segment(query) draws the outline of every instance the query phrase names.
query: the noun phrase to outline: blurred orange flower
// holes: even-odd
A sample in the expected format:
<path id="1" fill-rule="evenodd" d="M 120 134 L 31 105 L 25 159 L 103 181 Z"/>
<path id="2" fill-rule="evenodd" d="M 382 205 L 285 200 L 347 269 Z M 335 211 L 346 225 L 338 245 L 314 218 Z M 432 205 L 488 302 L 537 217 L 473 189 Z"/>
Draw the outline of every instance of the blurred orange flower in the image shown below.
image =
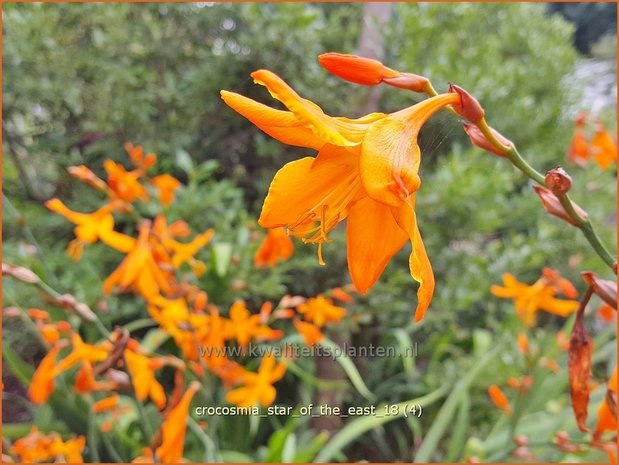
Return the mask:
<path id="1" fill-rule="evenodd" d="M 147 300 L 155 296 L 159 295 L 161 290 L 167 293 L 171 291 L 171 286 L 169 277 L 160 268 L 155 261 L 149 242 L 149 238 L 150 230 L 148 222 L 143 222 L 140 226 L 139 236 L 133 247 L 117 268 L 104 282 L 103 289 L 106 294 L 109 294 L 115 286 L 119 286 L 123 291 L 131 287 Z"/>
<path id="2" fill-rule="evenodd" d="M 191 401 L 196 392 L 200 389 L 200 383 L 194 381 L 189 386 L 179 403 L 173 408 L 169 412 L 161 427 L 162 439 L 161 445 L 156 450 L 157 456 L 161 463 L 180 463 L 182 460 L 185 441 L 185 437 L 188 414 Z"/>
<path id="3" fill-rule="evenodd" d="M 144 355 L 138 352 L 130 350 L 126 350 L 124 355 L 131 377 L 136 396 L 139 401 L 144 401 L 148 396 L 160 410 L 164 408 L 166 404 L 166 398 L 164 390 L 162 386 L 155 377 L 154 370 L 163 366 L 155 359 L 151 359 Z"/>
<path id="4" fill-rule="evenodd" d="M 605 170 L 616 163 L 617 157 L 617 145 L 603 125 L 602 122 L 598 122 L 596 126 L 596 131 L 591 143 L 591 154 L 593 155 L 596 162 L 601 168 Z"/>
<path id="5" fill-rule="evenodd" d="M 273 228 L 268 230 L 267 234 L 261 243 L 254 257 L 254 265 L 257 267 L 270 266 L 272 267 L 276 265 L 277 261 L 284 261 L 290 258 L 293 254 L 294 250 L 294 246 L 292 241 L 284 228 Z"/>
<path id="6" fill-rule="evenodd" d="M 69 246 L 69 251 L 72 258 L 76 260 L 81 257 L 84 244 L 90 244 L 100 240 L 109 246 L 115 249 L 126 253 L 134 247 L 135 243 L 135 239 L 120 233 L 114 231 L 114 220 L 111 213 L 114 208 L 113 204 L 106 204 L 94 213 L 81 213 L 75 212 L 66 207 L 62 201 L 58 199 L 52 199 L 44 203 L 47 208 L 63 216 L 68 220 L 76 225 L 74 232 L 76 236 L 76 240 L 71 242 Z"/>
<path id="7" fill-rule="evenodd" d="M 232 404 L 242 407 L 249 407 L 257 405 L 268 406 L 272 404 L 276 396 L 276 390 L 272 385 L 283 377 L 286 371 L 286 365 L 282 363 L 277 364 L 276 357 L 272 354 L 268 354 L 263 357 L 257 373 L 251 372 L 246 372 L 243 377 L 243 386 L 235 389 L 229 392 L 226 397 L 227 401 Z"/>
<path id="8" fill-rule="evenodd" d="M 174 193 L 182 184 L 175 178 L 168 174 L 163 174 L 152 178 L 151 183 L 158 189 L 160 201 L 163 206 L 167 206 L 174 202 Z"/>
<path id="9" fill-rule="evenodd" d="M 518 342 L 518 347 L 521 353 L 522 353 L 526 355 L 529 351 L 528 337 L 527 337 L 526 333 L 519 333 L 517 338 Z"/>
<path id="10" fill-rule="evenodd" d="M 41 404 L 46 403 L 55 388 L 56 366 L 57 357 L 62 347 L 58 345 L 51 348 L 39 364 L 33 375 L 30 386 L 28 390 L 28 395 L 31 401 L 35 404 Z"/>
<path id="11" fill-rule="evenodd" d="M 493 285 L 490 291 L 496 296 L 502 298 L 509 298 L 514 300 L 518 317 L 521 318 L 526 326 L 530 327 L 534 325 L 536 321 L 536 315 L 541 310 L 563 317 L 566 317 L 578 309 L 579 305 L 578 301 L 556 299 L 557 289 L 542 277 L 532 285 L 528 285 L 517 281 L 512 274 L 508 273 L 503 275 L 504 287 Z"/>
<path id="12" fill-rule="evenodd" d="M 617 384 L 618 380 L 617 375 L 617 367 L 616 365 L 611 377 L 608 382 L 607 394 L 601 404 L 598 410 L 598 419 L 594 434 L 594 439 L 599 439 L 602 434 L 607 431 L 613 431 L 616 433 L 618 428 L 617 419 L 617 394 L 618 388 Z"/>
<path id="13" fill-rule="evenodd" d="M 502 390 L 496 385 L 491 385 L 488 389 L 489 395 L 492 401 L 499 409 L 503 410 L 506 414 L 511 414 L 511 408 L 508 400 L 506 396 Z"/>
<path id="14" fill-rule="evenodd" d="M 297 331 L 301 335 L 308 346 L 313 346 L 322 340 L 324 336 L 319 327 L 311 323 L 305 322 L 294 318 L 293 323 Z"/>
<path id="15" fill-rule="evenodd" d="M 326 323 L 339 322 L 346 314 L 346 309 L 344 308 L 333 305 L 332 300 L 318 295 L 317 297 L 308 299 L 305 303 L 300 304 L 297 308 L 298 312 L 304 315 L 304 318 L 308 321 L 312 322 L 319 327 L 323 327 Z"/>
<path id="16" fill-rule="evenodd" d="M 124 146 L 126 150 L 133 165 L 137 168 L 143 173 L 156 163 L 156 156 L 154 153 L 144 154 L 143 146 L 139 145 L 135 146 L 132 143 L 128 142 Z"/>
<path id="17" fill-rule="evenodd" d="M 127 171 L 122 165 L 118 164 L 108 158 L 104 163 L 104 168 L 108 175 L 108 185 L 115 197 L 128 203 L 132 203 L 135 199 L 143 200 L 147 200 L 148 196 L 147 192 L 138 180 L 142 174 L 139 170 L 131 171 Z"/>
<path id="18" fill-rule="evenodd" d="M 282 337 L 283 333 L 281 331 L 272 329 L 261 323 L 261 317 L 258 313 L 252 315 L 245 305 L 245 301 L 239 300 L 234 303 L 230 310 L 230 323 L 229 330 L 231 337 L 236 339 L 240 347 L 246 348 L 251 339 L 275 340 Z"/>
<path id="19" fill-rule="evenodd" d="M 81 436 L 63 441 L 59 434 L 55 432 L 46 435 L 41 432 L 34 426 L 28 434 L 28 435 L 15 441 L 11 447 L 11 453 L 17 456 L 22 463 L 51 462 L 83 463 L 82 453 L 85 445 L 85 438 Z"/>

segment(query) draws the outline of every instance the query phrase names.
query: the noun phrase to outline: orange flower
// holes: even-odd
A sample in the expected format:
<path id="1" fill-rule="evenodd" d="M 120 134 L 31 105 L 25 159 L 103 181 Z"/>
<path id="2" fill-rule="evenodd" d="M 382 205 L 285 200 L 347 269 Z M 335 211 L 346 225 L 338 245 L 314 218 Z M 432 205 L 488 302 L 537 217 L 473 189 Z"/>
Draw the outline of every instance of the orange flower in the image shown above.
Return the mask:
<path id="1" fill-rule="evenodd" d="M 316 296 L 318 297 L 308 299 L 307 302 L 300 304 L 297 308 L 299 313 L 303 314 L 306 320 L 312 322 L 318 327 L 322 327 L 327 323 L 338 322 L 345 316 L 346 312 L 345 308 L 335 306 L 330 298 L 328 299 L 322 296 Z"/>
<path id="2" fill-rule="evenodd" d="M 608 169 L 612 165 L 616 163 L 617 157 L 617 147 L 611 136 L 605 129 L 602 123 L 598 122 L 596 129 L 596 132 L 591 142 L 591 152 L 594 157 L 597 164 L 604 170 Z"/>
<path id="3" fill-rule="evenodd" d="M 69 246 L 70 255 L 76 260 L 80 258 L 84 244 L 90 244 L 100 240 L 110 247 L 125 253 L 129 251 L 135 244 L 135 239 L 120 233 L 114 231 L 114 220 L 111 212 L 115 207 L 111 204 L 105 205 L 95 212 L 90 214 L 75 212 L 66 207 L 61 200 L 55 198 L 45 202 L 45 206 L 50 210 L 63 216 L 68 220 L 76 225 L 74 232 L 77 238 Z"/>
<path id="4" fill-rule="evenodd" d="M 55 431 L 47 435 L 43 434 L 34 426 L 26 436 L 15 441 L 11 447 L 11 453 L 17 456 L 22 463 L 50 462 L 83 463 L 82 452 L 85 445 L 85 438 L 81 436 L 64 441 L 61 438 Z"/>
<path id="5" fill-rule="evenodd" d="M 157 456 L 162 463 L 181 463 L 183 456 L 187 419 L 189 412 L 189 406 L 194 395 L 200 388 L 200 383 L 194 381 L 189 386 L 179 403 L 169 412 L 167 417 L 161 426 L 162 440 L 161 444 L 156 450 Z"/>
<path id="6" fill-rule="evenodd" d="M 323 264 L 322 243 L 330 241 L 328 234 L 339 222 L 348 217 L 347 234 L 348 267 L 354 284 L 360 293 L 365 293 L 374 285 L 389 261 L 409 238 L 414 246 L 409 262 L 412 277 L 420 283 L 415 320 L 422 319 L 430 303 L 434 289 L 434 278 L 417 225 L 415 210 L 415 193 L 420 186 L 419 167 L 421 155 L 417 140 L 418 133 L 429 117 L 443 107 L 460 101 L 460 94 L 452 93 L 435 96 L 409 108 L 389 115 L 374 113 L 355 120 L 327 116 L 316 104 L 302 98 L 281 79 L 269 71 L 261 70 L 252 73 L 255 82 L 267 87 L 272 96 L 282 102 L 290 111 L 276 110 L 234 93 L 222 91 L 221 96 L 227 104 L 268 134 L 285 143 L 319 150 L 317 158 L 307 157 L 287 164 L 274 176 L 258 224 L 268 229 L 285 226 L 290 234 L 301 238 L 305 242 L 318 244 L 319 263 Z"/>
<path id="7" fill-rule="evenodd" d="M 45 404 L 55 389 L 56 365 L 56 360 L 61 348 L 59 344 L 50 350 L 42 360 L 36 370 L 32 378 L 28 393 L 30 400 L 35 404 Z"/>
<path id="8" fill-rule="evenodd" d="M 234 303 L 230 310 L 230 335 L 238 341 L 241 348 L 246 348 L 250 340 L 254 338 L 270 340 L 277 339 L 282 336 L 282 332 L 278 330 L 274 330 L 261 323 L 261 318 L 259 314 L 252 315 L 246 307 L 244 302 L 240 300 Z"/>
<path id="9" fill-rule="evenodd" d="M 556 336 L 556 340 L 557 344 L 560 348 L 564 352 L 569 350 L 569 339 L 567 335 L 562 331 L 561 330 L 557 332 Z"/>
<path id="10" fill-rule="evenodd" d="M 503 410 L 506 414 L 511 414 L 511 408 L 508 400 L 506 396 L 502 390 L 496 385 L 491 385 L 488 389 L 489 395 L 492 401 L 499 409 Z"/>
<path id="11" fill-rule="evenodd" d="M 284 261 L 288 259 L 292 256 L 294 250 L 294 246 L 285 229 L 283 228 L 274 228 L 268 230 L 267 234 L 258 249 L 254 257 L 254 264 L 256 267 L 269 266 L 274 267 L 278 260 Z"/>
<path id="12" fill-rule="evenodd" d="M 171 292 L 171 287 L 168 278 L 155 261 L 153 257 L 149 241 L 149 226 L 147 222 L 143 222 L 140 226 L 139 238 L 118 267 L 104 282 L 103 290 L 108 295 L 117 284 L 123 290 L 131 287 L 148 300 L 153 297 L 159 295 L 160 291 Z"/>
<path id="13" fill-rule="evenodd" d="M 152 178 L 151 183 L 159 190 L 159 196 L 161 204 L 165 206 L 170 205 L 174 200 L 174 193 L 182 184 L 175 178 L 168 174 L 163 174 Z"/>
<path id="14" fill-rule="evenodd" d="M 308 346 L 313 346 L 322 340 L 324 336 L 319 327 L 311 323 L 309 323 L 296 319 L 292 321 L 296 329 L 303 338 Z"/>
<path id="15" fill-rule="evenodd" d="M 135 146 L 131 143 L 127 142 L 124 146 L 128 154 L 133 165 L 141 171 L 144 172 L 149 168 L 155 164 L 157 156 L 154 153 L 144 154 L 143 147 L 139 145 Z"/>
<path id="16" fill-rule="evenodd" d="M 160 410 L 164 408 L 166 404 L 166 397 L 162 386 L 155 377 L 154 370 L 158 364 L 156 359 L 151 359 L 135 351 L 130 350 L 126 350 L 124 354 L 125 360 L 132 379 L 133 386 L 138 400 L 143 401 L 149 396 L 153 402 Z"/>
<path id="17" fill-rule="evenodd" d="M 542 278 L 532 285 L 528 285 L 517 281 L 512 274 L 507 273 L 502 276 L 505 287 L 493 285 L 490 290 L 495 296 L 503 298 L 509 298 L 514 300 L 518 317 L 522 319 L 524 323 L 528 328 L 535 324 L 537 313 L 541 310 L 563 317 L 566 317 L 578 309 L 579 303 L 573 300 L 563 300 L 555 298 L 557 291 Z"/>
<path id="18" fill-rule="evenodd" d="M 96 346 L 91 344 L 85 343 L 77 332 L 71 333 L 72 351 L 56 365 L 55 376 L 69 369 L 78 363 L 85 364 L 92 366 L 95 362 L 100 362 L 106 359 L 109 353 L 109 347 L 103 346 Z"/>
<path id="19" fill-rule="evenodd" d="M 287 366 L 283 363 L 277 364 L 274 354 L 268 354 L 263 357 L 257 373 L 249 372 L 245 372 L 243 382 L 244 386 L 234 389 L 227 394 L 226 398 L 229 403 L 242 407 L 249 407 L 260 404 L 265 407 L 271 405 L 275 399 L 276 395 L 276 390 L 272 385 L 284 376 Z"/>
<path id="20" fill-rule="evenodd" d="M 126 171 L 122 165 L 118 164 L 108 158 L 104 163 L 104 168 L 108 175 L 108 185 L 115 197 L 126 202 L 130 203 L 137 199 L 142 200 L 146 200 L 148 196 L 146 191 L 138 180 L 142 173 L 138 170 L 132 171 Z"/>

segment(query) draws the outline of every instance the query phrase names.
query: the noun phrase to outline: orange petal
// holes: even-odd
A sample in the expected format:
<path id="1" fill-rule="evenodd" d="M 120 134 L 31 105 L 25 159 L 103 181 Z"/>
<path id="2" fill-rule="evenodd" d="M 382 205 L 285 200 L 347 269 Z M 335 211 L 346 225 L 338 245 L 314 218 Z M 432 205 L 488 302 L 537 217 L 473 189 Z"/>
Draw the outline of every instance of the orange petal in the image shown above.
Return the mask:
<path id="1" fill-rule="evenodd" d="M 390 208 L 366 196 L 353 204 L 349 211 L 347 229 L 347 255 L 348 265 L 352 280 L 359 293 L 365 294 L 375 283 L 381 275 L 390 259 L 400 250 L 408 239 L 408 235 L 396 222 Z"/>
<path id="2" fill-rule="evenodd" d="M 434 292 L 435 282 L 431 264 L 428 258 L 417 223 L 414 209 L 415 203 L 415 196 L 410 196 L 402 206 L 396 209 L 392 208 L 393 215 L 400 227 L 405 230 L 408 234 L 412 244 L 412 250 L 409 260 L 409 264 L 411 276 L 420 284 L 417 292 L 418 302 L 415 314 L 415 321 L 421 321 L 423 318 L 430 304 Z"/>
<path id="3" fill-rule="evenodd" d="M 296 117 L 303 125 L 311 130 L 313 134 L 325 142 L 340 146 L 349 146 L 358 144 L 360 140 L 348 140 L 341 131 L 348 125 L 344 123 L 324 114 L 321 108 L 312 102 L 302 98 L 278 76 L 267 70 L 262 69 L 250 74 L 256 83 L 265 86 L 273 97 L 283 103 Z"/>
<path id="4" fill-rule="evenodd" d="M 358 173 L 358 157 L 344 149 L 327 144 L 320 152 L 316 159 L 308 157 L 288 163 L 277 172 L 270 186 L 268 194 L 264 202 L 259 221 L 259 225 L 267 229 L 290 225 L 300 221 L 303 216 L 313 211 L 320 210 L 325 204 L 336 213 L 340 212 L 334 209 L 349 195 L 348 188 L 360 190 L 360 182 L 355 174 Z M 339 220 L 344 219 L 344 214 Z"/>
<path id="5" fill-rule="evenodd" d="M 246 97 L 239 94 L 222 90 L 221 96 L 225 103 L 247 119 L 267 134 L 283 143 L 295 146 L 312 148 L 318 150 L 325 144 L 324 140 L 318 137 L 297 118 L 292 112 L 277 110 Z"/>

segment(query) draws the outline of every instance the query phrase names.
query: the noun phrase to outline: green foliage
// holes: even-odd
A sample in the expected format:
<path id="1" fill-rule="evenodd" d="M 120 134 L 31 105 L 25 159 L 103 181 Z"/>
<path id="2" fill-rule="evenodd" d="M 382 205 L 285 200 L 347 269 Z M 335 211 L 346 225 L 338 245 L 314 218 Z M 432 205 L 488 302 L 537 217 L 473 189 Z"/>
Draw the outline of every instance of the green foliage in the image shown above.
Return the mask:
<path id="1" fill-rule="evenodd" d="M 336 228 L 324 250 L 327 267 L 318 266 L 315 247 L 295 241 L 295 257 L 273 269 L 255 269 L 252 258 L 264 234 L 255 222 L 272 176 L 284 163 L 311 152 L 274 142 L 222 103 L 218 91 L 225 88 L 276 106 L 263 87 L 254 85 L 248 74 L 259 68 L 271 69 L 330 114 L 354 116 L 370 90 L 338 80 L 319 67 L 315 56 L 326 51 L 353 52 L 362 24 L 362 4 L 279 3 L 275 4 L 38 4 L 4 4 L 3 81 L 4 261 L 29 267 L 62 292 L 70 292 L 99 312 L 107 326 L 145 321 L 144 302 L 129 296 L 103 296 L 102 282 L 123 257 L 98 243 L 87 248 L 81 261 L 73 263 L 64 252 L 74 227 L 43 208 L 42 201 L 56 195 L 77 211 L 94 211 L 102 198 L 66 174 L 67 166 L 85 164 L 103 177 L 102 162 L 107 156 L 122 161 L 123 143 L 129 140 L 159 154 L 160 170 L 176 176 L 184 183 L 166 214 L 170 221 L 184 219 L 194 232 L 215 228 L 214 242 L 197 256 L 207 264 L 207 272 L 195 282 L 209 294 L 209 301 L 225 309 L 239 297 L 255 312 L 266 299 L 276 302 L 285 294 L 312 296 L 348 282 L 344 227 Z M 421 398 L 425 410 L 420 420 L 364 417 L 347 423 L 336 435 L 315 431 L 309 419 L 202 417 L 210 425 L 205 434 L 190 425 L 185 456 L 191 460 L 261 461 L 364 460 L 463 460 L 475 454 L 483 459 L 509 460 L 512 429 L 486 396 L 487 386 L 533 370 L 537 380 L 527 404 L 523 405 L 517 432 L 550 439 L 562 427 L 580 439 L 570 416 L 565 373 L 551 374 L 525 360 L 515 347 L 515 335 L 523 329 L 510 302 L 494 298 L 488 290 L 508 271 L 527 284 L 535 281 L 544 265 L 556 268 L 583 290 L 579 272 L 587 268 L 609 278 L 608 270 L 576 229 L 545 213 L 526 178 L 504 160 L 472 147 L 453 116 L 444 111 L 422 130 L 422 187 L 417 196 L 418 221 L 436 277 L 436 295 L 423 324 L 411 323 L 417 293 L 408 271 L 409 245 L 391 261 L 375 288 L 346 307 L 350 316 L 328 334 L 332 340 L 406 348 L 418 342 L 419 354 L 414 358 L 345 359 L 342 380 L 324 380 L 318 376 L 316 359 L 296 360 L 278 386 L 278 403 L 296 406 L 310 403 L 328 385 L 348 406 L 394 404 Z M 484 105 L 489 124 L 517 143 L 523 154 L 540 172 L 564 162 L 571 132 L 570 111 L 581 90 L 569 77 L 577 56 L 570 44 L 574 28 L 536 4 L 415 3 L 397 3 L 386 32 L 386 64 L 392 68 L 427 75 L 441 92 L 450 80 L 469 90 Z M 615 179 L 593 166 L 570 169 L 574 182 L 572 198 L 587 210 L 605 243 L 615 244 Z M 21 336 L 36 332 L 16 322 L 4 336 L 10 370 L 21 379 L 41 354 L 34 343 L 19 347 Z M 531 336 L 542 352 L 566 365 L 553 340 L 562 320 L 548 315 Z M 28 287 L 8 282 L 3 291 L 5 305 L 40 306 L 41 298 Z M 123 460 L 133 460 L 143 445 L 133 440 L 134 417 L 120 424 Z M 415 95 L 385 88 L 379 110 L 392 111 L 414 103 Z M 49 429 L 83 433 L 83 425 L 70 424 L 53 406 L 41 413 Z M 595 327 L 596 345 L 607 351 L 595 367 L 600 378 L 608 374 L 613 355 L 607 334 Z M 195 396 L 200 406 L 225 404 L 223 392 L 214 381 Z M 173 346 L 148 324 L 138 332 L 149 349 Z M 554 448 L 540 448 L 538 457 L 549 461 L 575 459 Z M 117 230 L 134 234 L 130 217 L 117 222 Z M 151 218 L 157 211 L 148 203 L 140 213 Z M 574 458 L 586 461 L 601 460 L 593 453 Z M 500 356 L 484 357 L 500 344 Z M 101 445 L 102 459 L 114 460 Z"/>

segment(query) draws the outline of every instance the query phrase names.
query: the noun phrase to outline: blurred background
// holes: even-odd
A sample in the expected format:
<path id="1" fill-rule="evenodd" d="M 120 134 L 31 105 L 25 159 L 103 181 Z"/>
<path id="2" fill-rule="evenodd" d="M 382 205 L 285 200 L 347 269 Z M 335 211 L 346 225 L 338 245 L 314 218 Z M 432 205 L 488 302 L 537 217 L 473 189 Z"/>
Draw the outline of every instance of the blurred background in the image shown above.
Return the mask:
<path id="1" fill-rule="evenodd" d="M 128 140 L 158 154 L 159 168 L 184 182 L 167 217 L 185 219 L 195 231 L 216 228 L 214 243 L 230 245 L 230 258 L 214 257 L 213 248 L 202 252 L 207 263 L 225 259 L 225 268 L 211 266 L 199 282 L 212 302 L 226 309 L 239 296 L 254 307 L 287 294 L 311 296 L 348 283 L 343 226 L 333 232 L 334 243 L 325 245 L 326 268 L 318 266 L 314 247 L 297 243 L 294 258 L 272 269 L 254 269 L 251 260 L 262 234 L 256 221 L 271 178 L 284 163 L 312 153 L 275 142 L 226 106 L 218 95 L 223 88 L 274 106 L 267 92 L 248 76 L 258 68 L 270 69 L 331 115 L 357 116 L 373 111 L 393 112 L 417 102 L 415 95 L 394 89 L 361 87 L 338 80 L 319 66 L 316 56 L 329 50 L 378 58 L 389 67 L 428 76 L 440 93 L 453 81 L 475 95 L 485 108 L 489 123 L 517 144 L 521 152 L 541 173 L 561 163 L 574 178 L 573 198 L 587 210 L 606 244 L 616 244 L 616 183 L 614 174 L 589 163 L 585 168 L 566 165 L 576 115 L 583 110 L 616 130 L 616 3 L 491 4 L 461 3 L 265 3 L 221 4 L 209 2 L 179 4 L 3 4 L 3 261 L 29 267 L 56 287 L 99 309 L 107 326 L 134 320 L 145 311 L 138 299 L 104 296 L 100 285 L 122 257 L 98 244 L 89 247 L 80 262 L 72 262 L 65 250 L 74 226 L 45 209 L 42 202 L 56 196 L 77 211 L 93 211 L 100 196 L 68 175 L 66 167 L 84 164 L 100 175 L 105 157 L 125 163 L 123 144 Z M 532 284 L 546 265 L 559 270 L 582 291 L 581 270 L 591 270 L 614 280 L 577 230 L 545 214 L 528 180 L 506 162 L 471 146 L 458 121 L 448 113 L 438 115 L 422 130 L 422 186 L 417 198 L 419 224 L 436 277 L 436 295 L 422 325 L 411 323 L 417 292 L 408 272 L 407 247 L 392 261 L 374 289 L 348 306 L 349 316 L 328 335 L 339 344 L 418 345 L 419 356 L 409 361 L 395 358 L 355 359 L 354 364 L 375 397 L 371 403 L 345 382 L 331 388 L 305 382 L 289 374 L 278 386 L 277 404 L 296 405 L 318 399 L 341 406 L 402 402 L 451 386 L 424 409 L 422 417 L 383 424 L 274 418 L 257 426 L 243 419 L 216 420 L 208 427 L 223 461 L 325 460 L 416 461 L 514 460 L 505 442 L 509 425 L 487 396 L 487 387 L 523 370 L 515 336 L 523 329 L 511 302 L 493 297 L 488 289 L 507 271 Z M 570 408 L 564 354 L 555 349 L 561 372 L 539 374 L 534 399 L 523 405 L 517 432 L 550 442 L 556 430 L 565 429 L 578 438 Z M 25 395 L 25 389 L 3 362 L 3 420 L 5 436 L 19 437 L 33 425 L 57 425 L 58 411 L 33 411 Z M 5 321 L 3 341 L 34 366 L 43 355 L 36 344 L 24 338 L 20 322 Z M 543 314 L 530 334 L 542 353 L 554 351 L 554 336 L 566 320 Z M 602 452 L 570 453 L 544 444 L 533 452 L 543 461 L 603 461 Z M 37 306 L 30 288 L 10 282 L 3 287 L 3 305 Z M 304 368 L 318 379 L 348 380 L 335 362 L 307 360 Z M 616 357 L 612 346 L 593 368 L 598 378 L 608 377 Z M 445 410 L 459 380 L 474 370 L 475 375 Z M 610 330 L 596 319 L 591 331 L 608 343 Z M 191 460 L 205 460 L 190 437 L 185 456 Z M 479 367 L 483 354 L 501 344 L 500 355 Z M 317 450 L 301 455 L 308 443 Z"/>

